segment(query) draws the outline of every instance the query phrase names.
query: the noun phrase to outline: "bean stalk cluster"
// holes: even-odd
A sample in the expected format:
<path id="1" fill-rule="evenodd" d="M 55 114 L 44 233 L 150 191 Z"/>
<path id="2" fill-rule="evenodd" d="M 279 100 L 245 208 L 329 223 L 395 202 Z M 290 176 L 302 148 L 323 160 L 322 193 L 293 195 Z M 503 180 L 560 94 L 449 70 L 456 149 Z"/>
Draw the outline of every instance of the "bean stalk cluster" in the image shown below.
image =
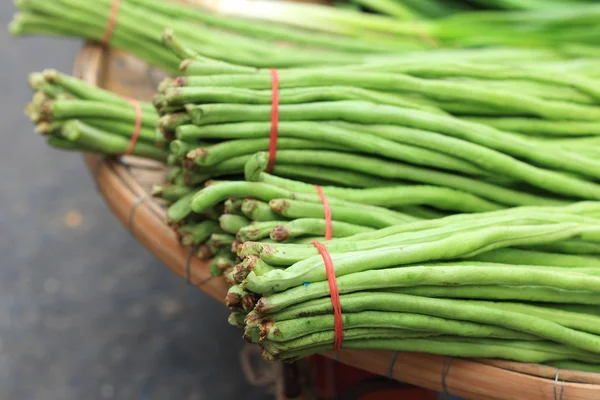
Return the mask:
<path id="1" fill-rule="evenodd" d="M 580 369 L 597 371 L 600 340 L 596 309 L 600 302 L 600 258 L 589 248 L 585 253 L 569 252 L 564 244 L 592 244 L 598 241 L 598 202 L 586 202 L 563 206 L 516 207 L 506 210 L 474 214 L 460 214 L 437 219 L 421 220 L 324 242 L 334 262 L 344 322 L 344 349 L 384 349 L 418 351 L 462 357 L 494 357 L 526 362 L 546 363 L 575 362 Z M 263 345 L 265 358 L 292 360 L 318 352 L 331 350 L 334 336 L 332 303 L 322 257 L 312 244 L 263 243 L 248 241 L 238 246 L 238 255 L 242 260 L 227 277 L 233 284 L 226 301 L 232 312 L 229 322 L 245 328 L 245 339 Z"/>
<path id="2" fill-rule="evenodd" d="M 197 256 L 210 262 L 211 273 L 230 282 L 225 304 L 231 309 L 230 322 L 244 328 L 244 338 L 263 347 L 265 358 L 291 360 L 332 349 L 334 318 L 324 261 L 312 242 L 325 240 L 325 206 L 314 185 L 320 185 L 330 205 L 333 239 L 324 243 L 334 263 L 344 322 L 343 348 L 417 351 L 461 357 L 491 357 L 599 371 L 600 359 L 600 176 L 599 168 L 600 86 L 596 81 L 598 61 L 565 57 L 542 49 L 527 61 L 519 50 L 493 49 L 414 52 L 398 57 L 407 41 L 355 39 L 281 26 L 268 32 L 258 24 L 199 11 L 184 15 L 181 8 L 152 1 L 133 0 L 123 3 L 113 43 L 173 72 L 179 66 L 183 75 L 163 81 L 152 103 L 138 102 L 142 112 L 141 129 L 131 155 L 157 160 L 171 167 L 166 182 L 153 188 L 153 194 L 168 204 L 167 220 L 184 246 L 193 247 Z M 114 156 L 128 152 L 139 115 L 128 100 L 52 70 L 30 75 L 30 85 L 36 92 L 26 112 L 52 147 Z M 21 0 L 17 3 L 24 14 L 13 24 L 13 31 L 56 33 L 96 38 L 103 32 L 108 0 L 94 2 Z M 274 168 L 268 171 L 272 110 L 272 73 L 263 67 L 279 67 L 279 123 Z M 282 40 L 294 44 L 285 50 L 266 46 Z M 143 30 L 135 21 L 141 16 L 149 23 Z"/>
<path id="3" fill-rule="evenodd" d="M 26 108 L 26 113 L 36 126 L 36 131 L 47 139 L 49 145 L 57 148 L 109 155 L 122 155 L 128 151 L 135 131 L 134 127 L 138 116 L 135 108 L 128 100 L 104 90 L 86 84 L 78 79 L 62 74 L 55 70 L 48 70 L 38 73 L 32 73 L 29 78 L 30 87 L 35 91 L 32 101 Z M 166 163 L 169 154 L 166 141 L 156 130 L 159 116 L 151 103 L 138 102 L 141 112 L 141 128 L 130 154 Z"/>
<path id="4" fill-rule="evenodd" d="M 505 64 L 545 61 L 553 69 L 552 61 L 576 58 L 593 58 L 598 54 L 594 46 L 598 44 L 595 23 L 600 8 L 593 4 L 571 6 L 572 0 L 557 8 L 534 7 L 530 10 L 511 12 L 459 12 L 463 7 L 447 6 L 460 1 L 445 1 L 441 8 L 437 0 L 409 0 L 401 21 L 394 18 L 351 10 L 314 5 L 284 2 L 275 4 L 265 0 L 254 1 L 247 6 L 221 9 L 219 14 L 188 6 L 156 0 L 131 0 L 119 5 L 118 22 L 109 41 L 110 45 L 129 52 L 150 63 L 175 74 L 179 71 L 179 59 L 161 44 L 161 36 L 165 27 L 173 27 L 186 45 L 208 58 L 259 68 L 285 68 L 311 66 L 338 66 L 395 59 L 401 61 L 420 58 L 485 60 L 489 59 Z M 103 39 L 111 13 L 112 0 L 85 2 L 78 0 L 13 0 L 19 12 L 9 26 L 13 35 L 41 35 L 80 37 L 94 41 Z M 568 68 L 598 74 L 598 68 L 592 64 L 569 64 Z M 519 4 L 556 5 L 557 1 L 528 0 L 508 3 Z M 400 3 L 396 0 L 359 0 L 369 5 L 395 2 L 397 11 Z M 480 52 L 471 47 L 495 47 Z"/>

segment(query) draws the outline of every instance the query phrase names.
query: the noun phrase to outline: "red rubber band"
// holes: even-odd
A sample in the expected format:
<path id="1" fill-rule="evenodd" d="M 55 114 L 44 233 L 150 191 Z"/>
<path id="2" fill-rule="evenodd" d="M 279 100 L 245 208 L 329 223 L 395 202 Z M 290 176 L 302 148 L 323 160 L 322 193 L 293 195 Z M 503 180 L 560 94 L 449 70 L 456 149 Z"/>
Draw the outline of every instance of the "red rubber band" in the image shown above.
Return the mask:
<path id="1" fill-rule="evenodd" d="M 325 236 L 325 240 L 332 240 L 332 222 L 331 209 L 323 190 L 320 185 L 315 185 L 315 187 L 324 207 L 325 221 L 326 225 Z"/>
<path id="2" fill-rule="evenodd" d="M 120 0 L 113 0 L 110 12 L 105 30 L 103 35 L 101 39 L 100 38 L 100 43 L 107 46 L 112 37 L 115 28 L 117 23 L 118 17 L 119 12 Z"/>
<path id="3" fill-rule="evenodd" d="M 267 168 L 267 172 L 272 173 L 275 161 L 277 148 L 278 131 L 279 113 L 279 78 L 277 69 L 271 69 L 272 83 L 272 103 L 271 122 L 271 126 L 269 150 L 269 160 Z"/>
<path id="4" fill-rule="evenodd" d="M 323 259 L 326 271 L 334 314 L 334 330 L 335 328 L 334 345 L 333 350 L 338 351 L 342 349 L 343 335 L 343 322 L 340 299 L 333 262 L 327 248 L 321 243 L 315 240 L 311 243 L 317 248 Z"/>
<path id="5" fill-rule="evenodd" d="M 123 155 L 128 155 L 132 153 L 138 140 L 142 127 L 143 115 L 141 107 L 138 101 L 134 99 L 130 98 L 123 98 L 127 101 L 133 106 L 135 111 L 136 117 L 134 128 L 132 135 L 131 140 L 127 149 Z"/>

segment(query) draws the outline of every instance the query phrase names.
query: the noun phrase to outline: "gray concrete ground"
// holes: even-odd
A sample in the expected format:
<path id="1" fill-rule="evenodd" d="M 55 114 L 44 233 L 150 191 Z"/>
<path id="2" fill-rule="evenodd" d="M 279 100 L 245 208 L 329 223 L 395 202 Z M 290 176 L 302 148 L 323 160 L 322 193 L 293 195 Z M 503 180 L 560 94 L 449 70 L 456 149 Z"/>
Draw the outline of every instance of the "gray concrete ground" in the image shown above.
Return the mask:
<path id="1" fill-rule="evenodd" d="M 22 110 L 32 96 L 25 82 L 28 72 L 50 67 L 68 72 L 81 42 L 38 38 L 15 39 L 8 36 L 5 28 L 13 13 L 12 1 L 1 1 L 0 6 L 0 367 L 0 400 L 138 399 L 269 399 L 261 390 L 246 385 L 238 363 L 238 352 L 242 344 L 240 331 L 227 325 L 227 310 L 215 301 L 193 289 L 171 273 L 134 239 L 110 213 L 98 195 L 79 155 L 55 151 L 46 147 L 43 139 L 35 135 Z"/>

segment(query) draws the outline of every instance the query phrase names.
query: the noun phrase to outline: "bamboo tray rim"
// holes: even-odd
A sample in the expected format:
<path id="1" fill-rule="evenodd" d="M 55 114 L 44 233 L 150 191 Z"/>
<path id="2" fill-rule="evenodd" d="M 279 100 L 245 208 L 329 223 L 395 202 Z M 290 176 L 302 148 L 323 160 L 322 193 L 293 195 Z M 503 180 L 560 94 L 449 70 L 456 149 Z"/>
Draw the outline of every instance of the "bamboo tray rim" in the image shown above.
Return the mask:
<path id="1" fill-rule="evenodd" d="M 521 398 L 529 400 L 556 399 L 591 400 L 600 399 L 600 374 L 556 369 L 552 367 L 500 360 L 478 359 L 465 359 L 407 352 L 345 350 L 336 354 L 330 353 L 324 355 L 347 364 L 401 381 L 434 390 L 473 399 L 511 400 Z M 156 169 L 160 166 L 141 162 L 133 156 L 122 159 L 85 154 L 84 159 L 98 190 L 113 213 L 138 240 L 151 251 L 175 273 L 197 288 L 222 303 L 228 287 L 224 279 L 211 277 L 208 263 L 194 257 L 194 249 L 185 248 L 180 245 L 173 231 L 165 224 L 166 210 L 141 186 L 132 173 L 136 169 Z M 73 74 L 90 84 L 102 87 L 106 84 L 108 66 L 114 57 L 133 58 L 118 51 L 106 48 L 95 43 L 88 43 L 81 50 L 74 64 Z"/>

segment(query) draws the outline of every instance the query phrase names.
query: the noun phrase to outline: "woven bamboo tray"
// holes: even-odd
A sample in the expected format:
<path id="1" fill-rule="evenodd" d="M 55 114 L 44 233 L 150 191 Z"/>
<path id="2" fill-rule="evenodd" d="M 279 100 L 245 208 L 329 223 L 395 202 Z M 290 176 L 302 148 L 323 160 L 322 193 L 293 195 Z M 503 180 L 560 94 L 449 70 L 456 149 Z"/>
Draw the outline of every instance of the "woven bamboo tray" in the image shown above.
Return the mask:
<path id="1" fill-rule="evenodd" d="M 475 400 L 513 400 L 517 399 L 534 400 L 600 400 L 600 374 L 585 373 L 563 370 L 537 365 L 494 360 L 470 360 L 415 353 L 380 351 L 343 351 L 336 355 L 327 355 L 344 363 L 375 373 L 388 376 L 406 383 Z M 115 158 L 105 158 L 93 155 L 85 155 L 85 161 L 100 192 L 113 213 L 138 240 L 149 249 L 175 273 L 192 285 L 220 301 L 224 299 L 228 287 L 223 278 L 211 278 L 208 264 L 196 258 L 191 250 L 181 246 L 172 230 L 164 223 L 166 211 L 164 206 L 149 195 L 151 186 L 165 181 L 167 169 L 160 164 L 133 157 Z M 75 63 L 74 74 L 91 84 L 105 88 L 122 95 L 144 100 L 150 100 L 157 85 L 165 75 L 129 55 L 93 44 L 89 44 L 82 49 Z"/>

